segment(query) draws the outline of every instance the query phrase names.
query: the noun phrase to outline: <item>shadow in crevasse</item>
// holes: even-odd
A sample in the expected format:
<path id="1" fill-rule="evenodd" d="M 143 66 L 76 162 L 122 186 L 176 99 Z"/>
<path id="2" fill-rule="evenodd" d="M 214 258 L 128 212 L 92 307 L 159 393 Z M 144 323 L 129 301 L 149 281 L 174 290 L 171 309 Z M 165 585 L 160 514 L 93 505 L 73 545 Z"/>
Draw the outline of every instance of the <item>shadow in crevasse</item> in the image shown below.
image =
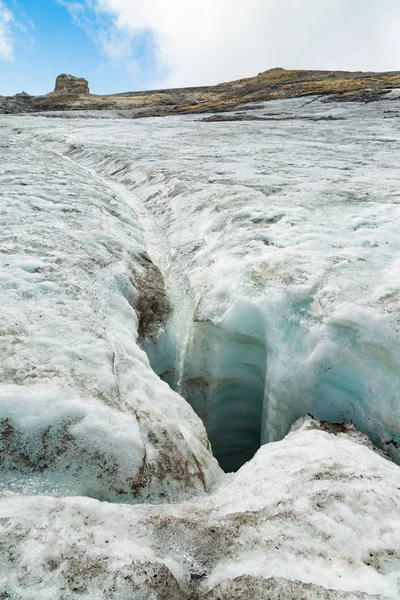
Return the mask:
<path id="1" fill-rule="evenodd" d="M 222 322 L 217 324 L 210 321 L 192 321 L 187 323 L 188 335 L 185 341 L 184 356 L 172 327 L 173 319 L 166 326 L 166 330 L 153 339 L 142 339 L 141 344 L 146 350 L 152 367 L 157 374 L 188 401 L 205 425 L 213 452 L 222 469 L 228 472 L 236 471 L 251 458 L 260 447 L 267 361 L 263 320 L 256 307 L 250 303 L 243 300 L 229 310 Z"/>

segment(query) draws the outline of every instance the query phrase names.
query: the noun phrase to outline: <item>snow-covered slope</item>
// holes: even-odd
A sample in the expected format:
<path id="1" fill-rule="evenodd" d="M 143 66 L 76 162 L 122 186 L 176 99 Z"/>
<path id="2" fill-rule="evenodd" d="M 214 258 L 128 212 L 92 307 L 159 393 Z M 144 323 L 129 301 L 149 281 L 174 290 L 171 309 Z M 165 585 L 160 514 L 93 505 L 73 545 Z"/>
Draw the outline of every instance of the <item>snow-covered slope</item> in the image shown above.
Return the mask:
<path id="1" fill-rule="evenodd" d="M 0 330 L 1 359 L 0 418 L 2 438 L 1 487 L 36 493 L 88 496 L 115 501 L 162 500 L 203 491 L 219 473 L 219 468 L 207 449 L 208 441 L 202 423 L 184 401 L 151 371 L 146 354 L 136 344 L 139 325 L 149 330 L 157 326 L 158 313 L 167 312 L 162 276 L 147 257 L 140 224 L 133 209 L 99 179 L 41 145 L 22 139 L 15 130 L 3 126 L 1 141 L 1 267 L 0 290 L 1 297 Z"/>

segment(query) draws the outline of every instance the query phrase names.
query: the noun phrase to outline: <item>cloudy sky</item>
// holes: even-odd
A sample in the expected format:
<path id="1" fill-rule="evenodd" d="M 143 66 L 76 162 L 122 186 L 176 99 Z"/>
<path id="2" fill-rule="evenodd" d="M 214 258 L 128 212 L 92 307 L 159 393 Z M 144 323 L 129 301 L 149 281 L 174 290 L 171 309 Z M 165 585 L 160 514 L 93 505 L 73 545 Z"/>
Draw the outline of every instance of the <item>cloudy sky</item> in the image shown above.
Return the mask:
<path id="1" fill-rule="evenodd" d="M 252 75 L 273 67 L 319 69 L 366 70 L 400 70 L 400 0 L 245 0 L 101 0 L 0 0 L 0 95 L 13 94 L 23 90 L 33 94 L 46 93 L 54 87 L 55 76 L 62 72 L 86 77 L 94 94 L 158 87 L 205 85 Z"/>

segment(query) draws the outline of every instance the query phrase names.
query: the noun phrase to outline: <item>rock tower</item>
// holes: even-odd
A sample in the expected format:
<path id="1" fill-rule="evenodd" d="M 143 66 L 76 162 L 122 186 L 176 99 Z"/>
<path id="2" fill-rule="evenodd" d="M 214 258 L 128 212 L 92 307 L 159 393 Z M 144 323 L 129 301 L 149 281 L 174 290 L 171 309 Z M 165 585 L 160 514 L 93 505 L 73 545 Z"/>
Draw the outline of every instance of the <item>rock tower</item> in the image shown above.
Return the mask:
<path id="1" fill-rule="evenodd" d="M 60 96 L 73 95 L 75 96 L 80 95 L 89 95 L 89 89 L 87 80 L 83 78 L 65 74 L 61 74 L 56 78 L 56 82 L 55 89 L 53 93 Z"/>

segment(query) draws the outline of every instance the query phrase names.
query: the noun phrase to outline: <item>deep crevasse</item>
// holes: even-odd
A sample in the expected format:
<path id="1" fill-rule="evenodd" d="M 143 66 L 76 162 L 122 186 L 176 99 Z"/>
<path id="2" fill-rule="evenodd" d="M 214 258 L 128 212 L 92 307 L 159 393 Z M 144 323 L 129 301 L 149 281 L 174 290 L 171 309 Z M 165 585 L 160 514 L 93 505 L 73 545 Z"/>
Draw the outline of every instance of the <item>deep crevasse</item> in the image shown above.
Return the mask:
<path id="1" fill-rule="evenodd" d="M 284 123 L 260 125 L 235 123 L 223 127 L 195 122 L 191 117 L 148 121 L 79 122 L 76 126 L 59 122 L 51 128 L 44 119 L 30 121 L 28 134 L 139 196 L 158 233 L 150 227 L 148 241 L 164 274 L 175 312 L 157 343 L 144 342 L 155 370 L 192 402 L 206 424 L 216 455 L 220 454 L 221 425 L 242 420 L 239 396 L 257 407 L 248 422 L 248 445 L 254 449 L 259 435 L 261 443 L 282 438 L 294 420 L 307 412 L 330 421 L 350 420 L 388 451 L 395 453 L 399 439 L 399 405 L 398 400 L 400 351 L 398 331 L 399 264 L 396 225 L 400 215 L 394 157 L 400 152 L 395 121 L 383 121 L 384 103 L 374 107 L 331 106 L 332 113 L 344 115 L 345 122 Z M 300 110 L 299 100 L 277 103 L 278 110 Z M 250 345 L 245 338 L 253 322 L 259 325 Z M 309 112 L 327 111 L 317 101 L 310 106 Z M 226 437 L 237 438 L 235 425 Z M 362 111 L 369 110 L 368 124 L 364 120 Z"/>

